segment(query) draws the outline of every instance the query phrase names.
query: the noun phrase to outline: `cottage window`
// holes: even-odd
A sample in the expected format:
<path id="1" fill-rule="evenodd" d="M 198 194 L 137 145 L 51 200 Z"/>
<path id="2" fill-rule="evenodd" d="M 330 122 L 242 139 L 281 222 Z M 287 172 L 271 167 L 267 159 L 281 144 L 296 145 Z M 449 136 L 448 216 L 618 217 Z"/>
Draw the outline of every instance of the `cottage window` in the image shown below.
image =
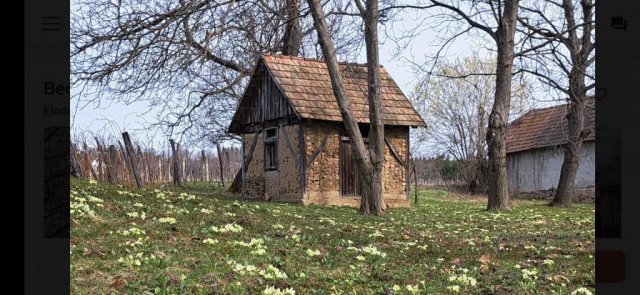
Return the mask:
<path id="1" fill-rule="evenodd" d="M 369 143 L 369 131 L 370 129 L 369 124 L 358 124 L 360 131 L 361 134 L 365 143 Z M 342 127 L 342 133 L 341 140 L 345 141 L 349 141 L 348 133 L 345 127 L 343 125 Z"/>
<path id="2" fill-rule="evenodd" d="M 369 132 L 370 128 L 369 124 L 363 125 L 365 124 L 358 124 L 360 130 L 361 136 L 362 134 L 363 139 L 368 139 L 369 137 Z"/>
<path id="3" fill-rule="evenodd" d="M 264 170 L 273 170 L 277 169 L 277 129 L 275 128 L 265 129 L 265 138 L 264 149 L 265 153 L 264 158 Z"/>

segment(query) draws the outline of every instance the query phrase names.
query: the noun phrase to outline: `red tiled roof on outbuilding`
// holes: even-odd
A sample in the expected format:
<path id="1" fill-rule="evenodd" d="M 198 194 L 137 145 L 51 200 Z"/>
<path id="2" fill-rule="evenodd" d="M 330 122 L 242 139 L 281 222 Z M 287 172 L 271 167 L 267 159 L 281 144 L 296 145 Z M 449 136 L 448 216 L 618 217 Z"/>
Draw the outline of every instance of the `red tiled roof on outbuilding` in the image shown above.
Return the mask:
<path id="1" fill-rule="evenodd" d="M 562 145 L 567 142 L 568 132 L 568 123 L 567 118 L 568 104 L 565 104 L 556 106 L 532 110 L 510 123 L 507 132 L 507 153 L 511 153 L 523 151 L 531 149 Z M 589 98 L 586 104 L 584 115 L 584 129 L 590 131 L 585 141 L 595 141 L 595 107 L 593 98 Z"/>

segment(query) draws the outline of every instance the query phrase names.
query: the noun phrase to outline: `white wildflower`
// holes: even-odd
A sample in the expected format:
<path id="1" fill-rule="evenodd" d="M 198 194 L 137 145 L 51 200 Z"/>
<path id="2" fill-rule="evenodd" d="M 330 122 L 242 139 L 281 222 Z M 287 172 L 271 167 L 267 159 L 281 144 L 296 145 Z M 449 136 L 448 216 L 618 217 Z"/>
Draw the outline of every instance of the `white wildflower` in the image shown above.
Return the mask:
<path id="1" fill-rule="evenodd" d="M 175 218 L 169 217 L 163 217 L 165 218 L 160 218 L 157 220 L 161 223 L 176 224 L 176 222 L 177 222 Z"/>
<path id="2" fill-rule="evenodd" d="M 591 291 L 584 287 L 581 287 L 571 292 L 570 295 L 593 295 L 593 293 Z"/>
<path id="3" fill-rule="evenodd" d="M 213 239 L 209 238 L 203 240 L 203 243 L 207 244 L 214 245 L 218 243 L 218 240 Z"/>

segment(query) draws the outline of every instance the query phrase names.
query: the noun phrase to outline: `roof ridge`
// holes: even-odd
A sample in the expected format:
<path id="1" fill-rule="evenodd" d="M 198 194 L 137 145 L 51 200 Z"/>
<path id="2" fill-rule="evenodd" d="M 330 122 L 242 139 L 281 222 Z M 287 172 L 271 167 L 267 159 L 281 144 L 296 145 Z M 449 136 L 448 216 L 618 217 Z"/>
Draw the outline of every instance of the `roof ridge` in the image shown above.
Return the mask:
<path id="1" fill-rule="evenodd" d="M 537 108 L 531 109 L 515 119 L 510 123 L 507 125 L 516 125 L 526 117 L 543 111 L 547 111 L 555 108 L 559 108 L 563 106 L 567 106 L 569 104 L 560 104 L 562 105 L 558 105 L 541 108 Z"/>
<path id="2" fill-rule="evenodd" d="M 535 108 L 528 111 L 516 119 L 513 123 L 517 120 L 526 116 L 533 113 L 551 110 L 552 109 L 564 107 L 568 107 L 571 103 L 565 103 L 557 105 L 540 108 Z M 587 96 L 585 102 L 586 104 L 590 104 L 595 102 L 595 96 Z"/>
<path id="3" fill-rule="evenodd" d="M 325 62 L 323 59 L 315 58 L 302 57 L 298 56 L 294 56 L 284 55 L 280 53 L 276 53 L 278 54 L 262 54 L 262 56 L 269 56 L 273 57 L 278 58 L 292 59 L 309 61 L 314 62 L 320 62 L 324 63 Z M 339 60 L 338 64 L 341 65 L 354 65 L 360 67 L 366 67 L 367 63 L 348 62 L 346 61 L 340 62 Z M 380 63 L 380 68 L 384 68 L 385 67 L 381 64 Z"/>
<path id="4" fill-rule="evenodd" d="M 565 104 L 562 104 L 551 106 L 540 108 L 536 108 L 529 111 L 525 114 L 525 115 L 532 112 L 536 112 L 545 111 L 557 108 L 564 107 L 568 106 L 569 104 L 567 103 L 563 103 Z"/>

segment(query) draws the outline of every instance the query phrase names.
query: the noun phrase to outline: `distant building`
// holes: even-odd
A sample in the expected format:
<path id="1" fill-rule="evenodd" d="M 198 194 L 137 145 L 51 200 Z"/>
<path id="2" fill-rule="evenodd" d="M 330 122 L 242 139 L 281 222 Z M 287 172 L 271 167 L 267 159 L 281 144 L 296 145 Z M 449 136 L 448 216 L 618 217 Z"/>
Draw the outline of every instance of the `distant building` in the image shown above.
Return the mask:
<path id="1" fill-rule="evenodd" d="M 362 180 L 351 151 L 350 144 L 332 88 L 325 61 L 277 55 L 265 55 L 260 57 L 230 125 L 229 132 L 242 136 L 243 165 L 232 186 L 233 191 L 247 198 L 293 202 L 305 204 L 359 205 Z M 425 127 L 422 119 L 385 69 L 381 67 L 381 95 L 384 108 L 385 140 L 385 161 L 382 178 L 383 196 L 388 206 L 409 206 L 408 187 L 409 127 Z M 348 96 L 361 131 L 367 143 L 369 124 L 366 65 L 341 63 L 340 67 Z"/>
<path id="2" fill-rule="evenodd" d="M 511 194 L 553 189 L 557 187 L 558 182 L 564 157 L 564 145 L 567 141 L 568 127 L 567 115 L 568 104 L 532 110 L 510 123 L 508 127 L 507 138 L 507 169 L 509 188 Z M 575 181 L 575 189 L 581 189 L 595 186 L 595 113 L 594 100 L 590 98 L 585 109 L 584 128 L 591 130 L 584 141 L 582 154 Z"/>

